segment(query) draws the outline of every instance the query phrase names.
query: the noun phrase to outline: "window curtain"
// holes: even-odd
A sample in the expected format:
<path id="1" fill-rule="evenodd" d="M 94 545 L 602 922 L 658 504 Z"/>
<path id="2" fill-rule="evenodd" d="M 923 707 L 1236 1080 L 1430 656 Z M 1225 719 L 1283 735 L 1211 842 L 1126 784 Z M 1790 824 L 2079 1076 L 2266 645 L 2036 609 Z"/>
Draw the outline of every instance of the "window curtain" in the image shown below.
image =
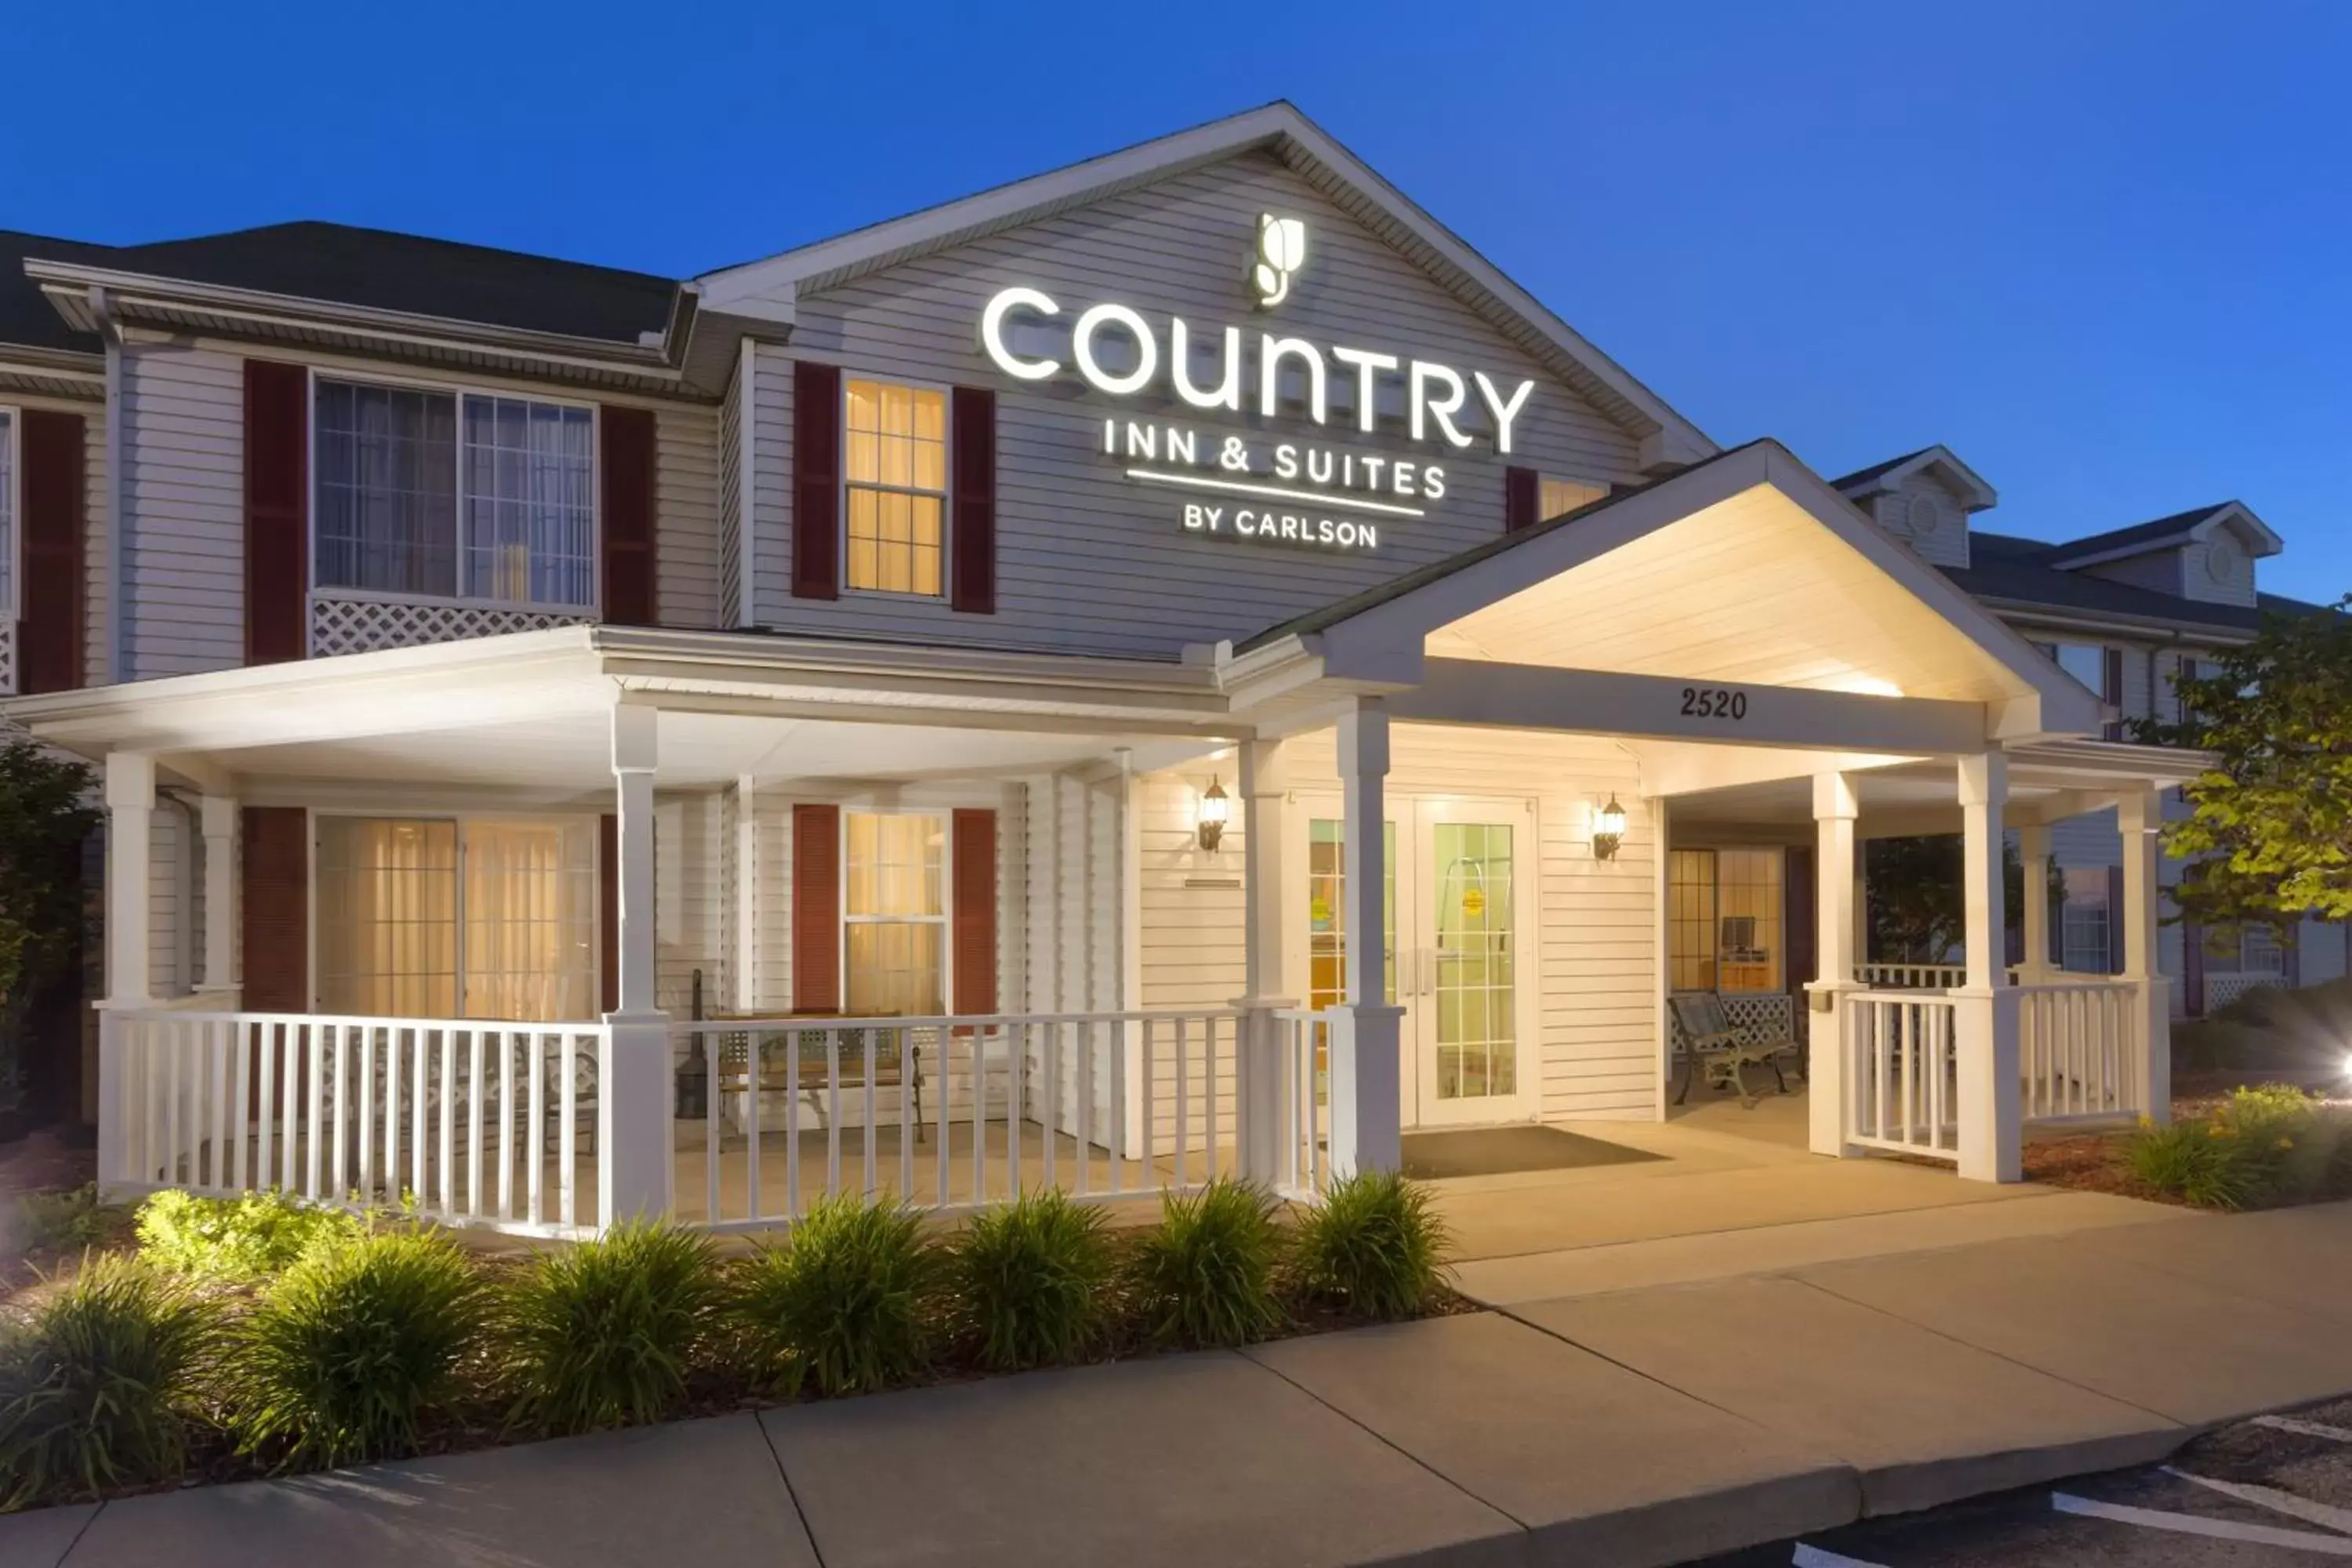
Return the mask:
<path id="1" fill-rule="evenodd" d="M 470 595 L 501 601 L 585 605 L 594 601 L 593 419 L 590 410 L 492 396 L 467 395 L 464 409 L 466 431 L 467 590 Z"/>
<path id="2" fill-rule="evenodd" d="M 318 819 L 318 936 L 320 1004 L 329 1014 L 398 1016 L 448 1016 L 455 1010 L 457 973 L 457 826 L 445 821 L 395 821 L 326 816 Z"/>
<path id="3" fill-rule="evenodd" d="M 575 1020 L 593 1017 L 596 985 L 596 895 L 593 827 L 585 824 L 468 822 L 465 826 L 464 943 L 464 1016 L 520 1021 Z"/>
<path id="4" fill-rule="evenodd" d="M 316 409 L 316 582 L 323 586 L 448 596 L 457 593 L 456 399 L 448 395 L 320 380 Z"/>

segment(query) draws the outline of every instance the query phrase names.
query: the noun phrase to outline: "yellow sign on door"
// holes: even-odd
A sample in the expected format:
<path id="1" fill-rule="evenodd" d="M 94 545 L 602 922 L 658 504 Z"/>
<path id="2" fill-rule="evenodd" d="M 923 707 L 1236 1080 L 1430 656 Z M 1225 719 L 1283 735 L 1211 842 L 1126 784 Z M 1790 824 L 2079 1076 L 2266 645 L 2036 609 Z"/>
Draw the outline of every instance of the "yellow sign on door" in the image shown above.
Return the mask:
<path id="1" fill-rule="evenodd" d="M 1462 901 L 1463 911 L 1465 917 L 1475 918 L 1484 914 L 1486 904 L 1486 897 L 1481 889 L 1472 888 L 1465 891 Z"/>

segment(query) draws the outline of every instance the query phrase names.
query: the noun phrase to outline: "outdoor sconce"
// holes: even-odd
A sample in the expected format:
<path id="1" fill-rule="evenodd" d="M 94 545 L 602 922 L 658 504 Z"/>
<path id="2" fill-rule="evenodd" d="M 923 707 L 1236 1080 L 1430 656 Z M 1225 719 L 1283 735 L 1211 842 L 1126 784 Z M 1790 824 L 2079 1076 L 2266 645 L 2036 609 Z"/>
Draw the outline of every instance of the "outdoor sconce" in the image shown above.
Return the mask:
<path id="1" fill-rule="evenodd" d="M 1217 777 L 1213 775 L 1212 784 L 1200 799 L 1198 813 L 1198 841 L 1202 851 L 1213 852 L 1218 849 L 1224 826 L 1229 819 L 1230 802 Z"/>
<path id="2" fill-rule="evenodd" d="M 1624 812 L 1612 793 L 1607 804 L 1598 814 L 1592 837 L 1592 850 L 1596 859 L 1604 862 L 1615 858 L 1627 825 Z"/>

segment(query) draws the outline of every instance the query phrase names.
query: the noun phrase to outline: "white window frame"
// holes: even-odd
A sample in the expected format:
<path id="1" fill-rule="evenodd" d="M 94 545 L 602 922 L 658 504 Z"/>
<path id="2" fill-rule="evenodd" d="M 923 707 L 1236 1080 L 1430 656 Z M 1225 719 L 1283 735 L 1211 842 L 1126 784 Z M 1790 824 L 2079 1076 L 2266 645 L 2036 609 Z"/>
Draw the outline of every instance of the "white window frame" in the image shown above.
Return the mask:
<path id="1" fill-rule="evenodd" d="M 382 807 L 345 806 L 310 809 L 305 821 L 306 888 L 306 968 L 311 1011 L 324 1016 L 320 955 L 319 822 L 323 818 L 450 823 L 457 833 L 452 907 L 456 945 L 453 973 L 455 1018 L 464 1018 L 465 979 L 466 847 L 464 826 L 467 821 L 526 821 L 589 826 L 593 836 L 592 863 L 599 889 L 613 870 L 605 865 L 603 834 L 593 813 L 507 810 L 419 810 L 389 805 Z M 588 1019 L 533 1021 L 550 1023 L 584 1023 L 601 1020 L 604 982 L 602 895 L 592 921 L 598 934 L 591 952 L 591 997 L 594 1005 Z"/>
<path id="2" fill-rule="evenodd" d="M 840 384 L 835 416 L 840 445 L 839 477 L 836 500 L 837 529 L 836 548 L 840 584 L 842 593 L 921 604 L 947 605 L 952 595 L 951 539 L 954 485 L 953 386 L 948 384 L 837 365 Z M 854 379 L 918 391 L 937 392 L 942 396 L 942 489 L 937 493 L 940 501 L 940 590 L 937 594 L 855 586 L 849 582 L 849 493 L 853 488 L 926 498 L 935 493 L 929 490 L 851 480 L 847 473 L 849 383 Z"/>
<path id="3" fill-rule="evenodd" d="M 6 534 L 0 546 L 6 551 L 5 591 L 0 591 L 0 622 L 12 622 L 21 617 L 25 565 L 23 489 L 23 407 L 16 405 L 0 404 L 0 417 L 6 419 L 5 433 L 0 433 L 0 444 L 5 444 L 7 487 L 0 500 L 5 507 Z"/>
<path id="4" fill-rule="evenodd" d="M 1761 843 L 1715 842 L 1673 845 L 1667 848 L 1668 893 L 1671 900 L 1671 855 L 1685 853 L 1703 854 L 1710 858 L 1712 868 L 1707 884 L 1710 906 L 1706 922 L 1709 947 L 1707 962 L 1713 966 L 1714 992 L 1730 998 L 1786 994 L 1789 984 L 1790 933 L 1787 909 L 1789 883 L 1789 846 Z M 1725 951 L 1722 941 L 1722 855 L 1749 851 L 1767 851 L 1778 855 L 1777 884 L 1780 901 L 1777 947 L 1768 950 L 1770 966 L 1777 972 L 1778 984 L 1763 989 L 1731 989 L 1724 986 Z M 1674 931 L 1666 931 L 1666 968 L 1671 981 L 1674 958 L 1672 947 Z"/>
<path id="5" fill-rule="evenodd" d="M 543 391 L 354 371 L 315 364 L 309 366 L 309 388 L 305 405 L 307 475 L 305 542 L 310 595 L 353 601 L 446 605 L 541 613 L 603 614 L 604 576 L 603 451 L 602 405 L 587 400 L 547 395 Z M 319 462 L 316 411 L 320 381 L 444 395 L 457 399 L 455 453 L 456 549 L 459 581 L 464 578 L 466 552 L 466 447 L 463 403 L 467 396 L 504 398 L 588 411 L 591 419 L 590 550 L 591 599 L 586 603 L 502 599 L 465 594 L 440 595 L 322 584 L 318 580 Z"/>
<path id="6" fill-rule="evenodd" d="M 939 806 L 890 806 L 858 805 L 844 802 L 837 806 L 838 831 L 836 908 L 838 911 L 837 955 L 842 1015 L 846 1017 L 850 980 L 849 937 L 852 925 L 938 924 L 940 928 L 940 994 L 943 1016 L 953 1016 L 955 974 L 953 922 L 956 906 L 953 831 L 953 808 Z M 940 821 L 941 836 L 941 911 L 938 916 L 852 915 L 850 909 L 850 819 L 853 816 L 930 817 Z M 892 595 L 898 597 L 929 598 L 925 595 Z"/>

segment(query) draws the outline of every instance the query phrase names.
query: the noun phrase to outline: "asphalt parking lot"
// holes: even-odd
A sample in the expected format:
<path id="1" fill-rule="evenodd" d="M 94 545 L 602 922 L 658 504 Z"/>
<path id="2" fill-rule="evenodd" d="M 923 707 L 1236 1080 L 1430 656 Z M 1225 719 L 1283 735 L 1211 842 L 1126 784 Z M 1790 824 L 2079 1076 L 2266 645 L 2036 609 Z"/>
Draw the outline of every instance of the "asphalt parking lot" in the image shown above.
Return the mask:
<path id="1" fill-rule="evenodd" d="M 1835 1531 L 1706 1560 L 1707 1568 L 1939 1568 L 1967 1564 L 2143 1564 L 2230 1568 L 2352 1559 L 2352 1399 L 2242 1423 L 2199 1438 L 2165 1465 L 2091 1476 L 1912 1514 L 1869 1521 Z"/>

